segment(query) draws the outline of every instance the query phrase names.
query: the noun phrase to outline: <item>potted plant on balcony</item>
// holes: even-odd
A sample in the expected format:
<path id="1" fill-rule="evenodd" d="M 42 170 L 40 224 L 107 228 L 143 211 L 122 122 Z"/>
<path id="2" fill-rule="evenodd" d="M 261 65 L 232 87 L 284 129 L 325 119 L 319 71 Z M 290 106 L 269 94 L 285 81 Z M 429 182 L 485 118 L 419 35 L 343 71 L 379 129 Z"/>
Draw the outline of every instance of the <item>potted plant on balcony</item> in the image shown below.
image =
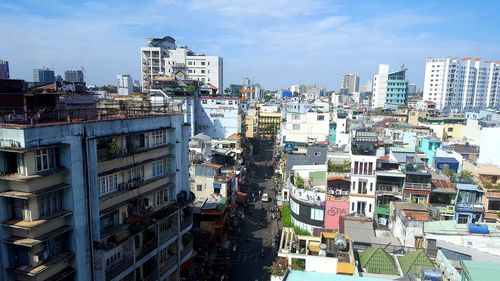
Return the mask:
<path id="1" fill-rule="evenodd" d="M 268 271 L 271 275 L 271 281 L 280 281 L 284 280 L 285 276 L 288 271 L 288 262 L 287 258 L 281 258 L 277 257 L 271 266 L 265 266 L 264 269 Z"/>
<path id="2" fill-rule="evenodd" d="M 117 142 L 114 138 L 109 144 L 108 149 L 108 151 L 111 156 L 115 156 L 119 151 L 119 147 Z"/>

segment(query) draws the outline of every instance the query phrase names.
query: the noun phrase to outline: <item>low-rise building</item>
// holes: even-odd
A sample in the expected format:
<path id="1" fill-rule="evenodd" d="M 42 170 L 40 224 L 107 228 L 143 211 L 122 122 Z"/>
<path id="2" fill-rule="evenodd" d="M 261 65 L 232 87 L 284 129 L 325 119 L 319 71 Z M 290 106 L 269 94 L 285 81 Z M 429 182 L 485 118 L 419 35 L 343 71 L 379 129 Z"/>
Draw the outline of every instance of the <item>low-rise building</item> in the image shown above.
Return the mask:
<path id="1" fill-rule="evenodd" d="M 424 204 L 404 202 L 392 202 L 390 205 L 390 228 L 394 236 L 397 237 L 403 246 L 408 247 L 422 248 L 423 244 L 423 224 L 430 220 L 428 207 Z"/>
<path id="2" fill-rule="evenodd" d="M 288 264 L 293 265 L 297 263 L 301 264 L 302 270 L 306 272 L 313 272 L 328 273 L 340 275 L 356 275 L 355 261 L 352 243 L 350 240 L 349 235 L 345 235 L 337 232 L 322 232 L 319 237 L 298 235 L 295 232 L 292 228 L 283 228 L 278 248 L 278 256 L 288 258 Z"/>

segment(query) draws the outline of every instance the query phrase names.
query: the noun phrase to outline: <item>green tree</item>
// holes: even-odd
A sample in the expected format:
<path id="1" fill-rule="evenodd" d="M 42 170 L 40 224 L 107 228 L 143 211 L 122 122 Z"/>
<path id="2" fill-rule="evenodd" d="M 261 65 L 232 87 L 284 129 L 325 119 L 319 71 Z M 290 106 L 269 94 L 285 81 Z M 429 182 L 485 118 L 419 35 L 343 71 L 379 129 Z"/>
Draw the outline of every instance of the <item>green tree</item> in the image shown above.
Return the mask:
<path id="1" fill-rule="evenodd" d="M 295 181 L 295 185 L 300 188 L 304 188 L 304 179 L 298 175 L 297 176 Z"/>

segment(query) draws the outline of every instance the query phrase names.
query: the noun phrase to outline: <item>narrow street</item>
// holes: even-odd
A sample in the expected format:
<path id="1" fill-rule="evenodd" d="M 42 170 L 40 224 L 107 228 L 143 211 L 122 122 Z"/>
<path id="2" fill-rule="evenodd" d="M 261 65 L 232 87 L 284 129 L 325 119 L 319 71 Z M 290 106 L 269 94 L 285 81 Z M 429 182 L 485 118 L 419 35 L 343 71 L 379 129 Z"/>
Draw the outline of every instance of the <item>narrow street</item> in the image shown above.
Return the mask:
<path id="1" fill-rule="evenodd" d="M 272 176 L 274 172 L 272 165 L 273 149 L 273 142 L 270 141 L 266 142 L 260 142 L 260 153 L 255 156 L 255 161 L 248 166 L 250 185 L 249 184 L 248 196 L 249 204 L 247 210 L 239 219 L 239 231 L 235 238 L 238 244 L 236 251 L 233 252 L 230 258 L 231 265 L 229 280 L 253 281 L 257 280 L 261 281 L 270 279 L 268 272 L 264 270 L 264 266 L 270 266 L 276 255 L 276 250 L 274 241 L 278 231 L 278 226 L 277 219 L 271 219 L 271 209 L 275 203 L 275 191 Z M 262 202 L 261 198 L 264 193 L 267 193 L 271 199 L 269 202 Z"/>

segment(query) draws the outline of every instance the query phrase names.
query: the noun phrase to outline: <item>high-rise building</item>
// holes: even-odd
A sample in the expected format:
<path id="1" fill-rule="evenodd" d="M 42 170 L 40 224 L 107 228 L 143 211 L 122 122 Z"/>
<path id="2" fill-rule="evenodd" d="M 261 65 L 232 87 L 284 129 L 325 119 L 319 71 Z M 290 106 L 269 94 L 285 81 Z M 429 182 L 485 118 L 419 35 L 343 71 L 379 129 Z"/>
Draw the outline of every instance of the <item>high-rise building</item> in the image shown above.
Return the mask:
<path id="1" fill-rule="evenodd" d="M 348 89 L 346 90 L 350 93 L 359 91 L 359 78 L 357 75 L 353 74 L 345 74 L 347 75 L 343 75 L 341 89 Z"/>
<path id="2" fill-rule="evenodd" d="M 177 47 L 173 38 L 169 36 L 162 38 L 155 38 L 150 41 L 147 47 L 141 48 L 142 80 L 143 90 L 150 90 L 152 87 L 152 82 L 155 75 L 168 75 L 180 80 L 187 79 L 197 80 L 215 86 L 220 94 L 223 92 L 223 58 L 216 56 L 208 56 L 196 53 L 186 47 Z"/>
<path id="3" fill-rule="evenodd" d="M 372 93 L 373 91 L 373 82 L 372 80 L 368 80 L 365 84 L 360 87 L 360 93 L 368 93 L 366 92 Z"/>
<path id="4" fill-rule="evenodd" d="M 406 69 L 403 65 L 397 72 L 389 72 L 389 65 L 385 64 L 380 64 L 378 74 L 374 75 L 373 86 L 373 98 L 372 107 L 375 108 L 381 107 L 402 105 L 407 104 L 408 86 L 408 80 L 406 80 Z"/>
<path id="5" fill-rule="evenodd" d="M 48 95 L 42 94 L 22 95 L 1 93 L 1 97 L 12 99 L 14 104 L 26 104 L 28 108 L 11 109 L 19 113 L 7 123 L 1 124 L 0 167 L 0 235 L 2 242 L 0 249 L 0 280 L 179 280 L 181 265 L 193 257 L 193 237 L 190 233 L 193 221 L 189 205 L 194 199 L 189 186 L 189 172 L 188 149 L 189 127 L 184 124 L 183 116 L 177 113 L 135 108 L 132 116 L 129 110 L 116 109 L 113 113 L 95 108 L 88 111 L 84 123 L 74 119 L 76 112 L 56 109 L 62 95 Z M 45 126 L 38 126 L 21 113 L 37 111 L 42 106 L 52 114 L 39 113 L 35 122 L 43 122 Z"/>
<path id="6" fill-rule="evenodd" d="M 0 60 L 0 79 L 9 79 L 10 77 L 9 70 L 9 66 L 8 61 Z"/>
<path id="7" fill-rule="evenodd" d="M 39 68 L 33 69 L 33 82 L 55 82 L 55 79 L 54 70 L 44 67 L 43 68 Z"/>
<path id="8" fill-rule="evenodd" d="M 128 95 L 132 93 L 133 91 L 133 81 L 132 77 L 128 74 L 118 74 L 117 77 L 117 93 L 120 95 Z"/>
<path id="9" fill-rule="evenodd" d="M 408 94 L 416 94 L 417 92 L 417 88 L 416 84 L 412 83 L 408 84 Z"/>
<path id="10" fill-rule="evenodd" d="M 82 70 L 73 70 L 69 69 L 71 70 L 65 70 L 64 75 L 64 80 L 70 82 L 76 82 L 83 83 L 84 81 L 84 74 Z"/>
<path id="11" fill-rule="evenodd" d="M 462 112 L 466 111 L 477 110 L 488 107 L 492 107 L 496 108 L 500 106 L 500 61 L 492 62 L 485 62 L 478 58 L 449 58 L 427 59 L 424 82 L 423 96 L 423 100 L 428 100 L 436 103 L 436 108 L 446 113 L 451 112 Z"/>

